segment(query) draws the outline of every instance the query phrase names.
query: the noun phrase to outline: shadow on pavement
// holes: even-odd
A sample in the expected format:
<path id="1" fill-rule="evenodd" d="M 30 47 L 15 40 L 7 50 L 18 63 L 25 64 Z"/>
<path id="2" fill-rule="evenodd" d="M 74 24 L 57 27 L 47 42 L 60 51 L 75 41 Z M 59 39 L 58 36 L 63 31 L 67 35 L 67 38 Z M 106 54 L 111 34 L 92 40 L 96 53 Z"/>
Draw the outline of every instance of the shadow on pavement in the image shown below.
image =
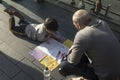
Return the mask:
<path id="1" fill-rule="evenodd" d="M 27 41 L 36 45 L 36 46 L 41 44 L 43 42 L 36 41 L 38 40 L 33 40 L 29 38 L 26 36 L 18 35 L 13 33 L 13 35 L 14 35 L 19 38 Z"/>
<path id="2" fill-rule="evenodd" d="M 43 80 L 43 74 L 40 72 L 43 70 L 39 69 L 37 70 L 35 67 L 34 65 L 34 67 L 29 64 L 30 62 L 26 59 L 24 58 L 20 61 L 18 61 L 14 59 L 11 57 L 10 57 L 1 51 L 0 52 L 0 72 L 1 70 L 3 75 L 4 74 L 9 77 L 14 79 L 15 80 Z M 17 64 L 14 63 L 15 61 L 16 63 Z M 1 76 L 0 78 L 1 80 Z"/>

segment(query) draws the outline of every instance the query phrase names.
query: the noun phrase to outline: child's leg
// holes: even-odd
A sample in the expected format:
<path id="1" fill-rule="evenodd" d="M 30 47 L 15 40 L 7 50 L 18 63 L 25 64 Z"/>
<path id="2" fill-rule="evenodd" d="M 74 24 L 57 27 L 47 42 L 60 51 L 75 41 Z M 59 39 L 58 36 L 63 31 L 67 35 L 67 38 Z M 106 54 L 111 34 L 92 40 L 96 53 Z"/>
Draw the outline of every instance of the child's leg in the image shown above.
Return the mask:
<path id="1" fill-rule="evenodd" d="M 12 15 L 9 20 L 9 29 L 12 31 L 15 27 L 15 19 Z"/>
<path id="2" fill-rule="evenodd" d="M 26 21 L 25 21 L 24 17 L 18 12 L 15 11 L 14 15 L 18 17 L 20 19 L 18 24 L 22 27 L 24 26 L 24 27 L 28 25 L 30 23 Z"/>
<path id="3" fill-rule="evenodd" d="M 15 26 L 15 18 L 12 16 L 9 20 L 9 28 L 11 31 L 12 32 L 15 34 L 24 35 L 25 35 L 25 26 Z"/>
<path id="4" fill-rule="evenodd" d="M 24 21 L 24 17 L 14 10 L 7 9 L 3 10 L 10 15 L 9 24 L 9 28 L 13 33 L 21 35 L 25 35 L 25 27 L 28 25 L 25 25 L 15 26 L 15 18 L 12 16 L 14 15 L 20 18 L 20 22 L 21 20 Z"/>

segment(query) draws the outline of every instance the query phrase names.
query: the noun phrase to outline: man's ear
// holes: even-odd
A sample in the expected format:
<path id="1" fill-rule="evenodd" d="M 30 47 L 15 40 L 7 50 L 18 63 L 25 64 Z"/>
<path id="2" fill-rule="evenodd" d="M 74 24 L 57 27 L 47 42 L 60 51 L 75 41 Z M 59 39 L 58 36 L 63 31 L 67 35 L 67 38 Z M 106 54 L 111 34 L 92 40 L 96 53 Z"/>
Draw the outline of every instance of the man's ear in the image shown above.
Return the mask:
<path id="1" fill-rule="evenodd" d="M 79 23 L 76 23 L 78 30 L 82 28 L 81 27 Z"/>

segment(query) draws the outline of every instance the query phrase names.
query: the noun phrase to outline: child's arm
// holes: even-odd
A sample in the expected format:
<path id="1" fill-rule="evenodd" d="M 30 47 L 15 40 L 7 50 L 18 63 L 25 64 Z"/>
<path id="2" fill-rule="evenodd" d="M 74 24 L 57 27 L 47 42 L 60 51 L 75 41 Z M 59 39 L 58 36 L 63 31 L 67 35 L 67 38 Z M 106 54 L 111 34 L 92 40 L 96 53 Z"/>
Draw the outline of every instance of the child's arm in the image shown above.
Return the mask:
<path id="1" fill-rule="evenodd" d="M 50 37 L 60 42 L 62 42 L 62 39 L 58 36 L 54 34 L 50 34 L 52 35 Z"/>

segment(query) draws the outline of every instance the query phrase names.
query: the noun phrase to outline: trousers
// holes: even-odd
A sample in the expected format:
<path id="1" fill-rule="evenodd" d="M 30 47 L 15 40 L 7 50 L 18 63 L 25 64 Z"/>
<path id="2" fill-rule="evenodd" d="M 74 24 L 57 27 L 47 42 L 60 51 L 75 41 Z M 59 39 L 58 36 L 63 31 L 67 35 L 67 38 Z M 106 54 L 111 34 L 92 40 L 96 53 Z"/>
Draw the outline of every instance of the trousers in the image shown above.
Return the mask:
<path id="1" fill-rule="evenodd" d="M 94 70 L 90 65 L 88 58 L 87 59 L 86 55 L 83 55 L 81 60 L 79 64 L 77 65 L 76 65 L 70 63 L 66 60 L 62 61 L 60 65 L 59 66 L 59 70 L 60 74 L 64 76 L 75 75 L 83 76 L 85 78 L 91 80 L 98 80 L 97 76 L 94 72 Z"/>
<path id="2" fill-rule="evenodd" d="M 12 32 L 15 34 L 23 35 L 27 35 L 25 33 L 25 29 L 26 27 L 29 23 L 27 21 L 23 20 L 20 19 L 17 27 L 15 24 L 15 18 L 13 17 L 12 16 L 9 20 L 9 28 L 11 31 Z"/>

